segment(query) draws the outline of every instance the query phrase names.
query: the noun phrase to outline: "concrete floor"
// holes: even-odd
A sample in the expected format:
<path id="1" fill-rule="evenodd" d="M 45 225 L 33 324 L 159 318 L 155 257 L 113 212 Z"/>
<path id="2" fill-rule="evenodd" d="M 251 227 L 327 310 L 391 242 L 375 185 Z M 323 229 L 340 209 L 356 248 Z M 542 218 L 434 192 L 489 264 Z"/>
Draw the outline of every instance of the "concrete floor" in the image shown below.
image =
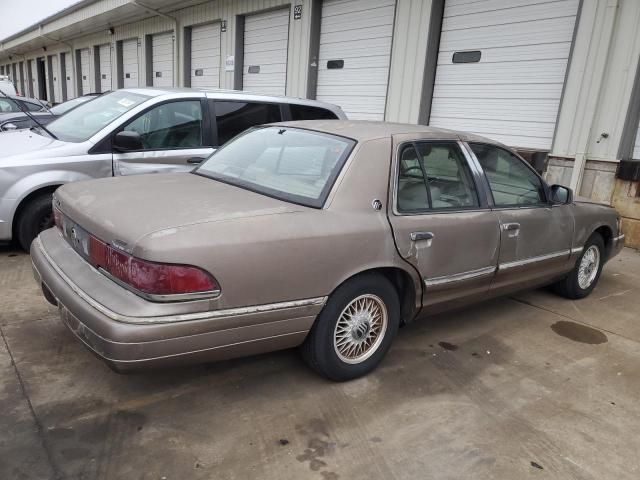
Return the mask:
<path id="1" fill-rule="evenodd" d="M 536 478 L 579 479 L 636 479 L 640 477 L 640 253 L 628 249 L 607 265 L 599 285 L 590 298 L 577 302 L 566 301 L 545 290 L 530 291 L 417 323 L 403 329 L 380 368 L 368 377 L 344 384 L 331 384 L 307 370 L 293 350 L 211 365 L 124 376 L 113 373 L 78 343 L 58 320 L 56 310 L 45 302 L 32 279 L 29 256 L 4 248 L 0 256 L 0 479 L 325 479 L 513 479 Z"/>

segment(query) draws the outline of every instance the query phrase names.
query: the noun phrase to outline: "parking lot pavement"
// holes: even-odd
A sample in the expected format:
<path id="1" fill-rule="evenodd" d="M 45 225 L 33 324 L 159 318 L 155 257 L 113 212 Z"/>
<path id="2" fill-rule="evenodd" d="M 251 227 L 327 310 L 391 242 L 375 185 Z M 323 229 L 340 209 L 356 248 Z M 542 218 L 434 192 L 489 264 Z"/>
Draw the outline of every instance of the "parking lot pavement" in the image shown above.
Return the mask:
<path id="1" fill-rule="evenodd" d="M 638 479 L 640 472 L 640 253 L 627 249 L 607 265 L 598 287 L 588 299 L 571 303 L 545 290 L 532 291 L 424 320 L 403 328 L 382 365 L 370 376 L 340 385 L 325 381 L 304 367 L 294 350 L 202 366 L 127 375 L 113 373 L 85 349 L 58 320 L 56 309 L 45 302 L 33 280 L 28 256 L 5 248 L 0 253 L 0 479 L 344 479 L 435 479 L 484 478 Z"/>

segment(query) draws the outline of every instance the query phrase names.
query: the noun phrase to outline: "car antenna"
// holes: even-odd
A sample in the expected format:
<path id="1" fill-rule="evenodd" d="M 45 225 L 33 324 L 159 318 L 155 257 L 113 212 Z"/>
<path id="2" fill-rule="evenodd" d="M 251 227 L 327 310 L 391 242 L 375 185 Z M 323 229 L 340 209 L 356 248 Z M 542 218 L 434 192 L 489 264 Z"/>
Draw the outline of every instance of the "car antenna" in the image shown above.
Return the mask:
<path id="1" fill-rule="evenodd" d="M 12 99 L 4 92 L 0 89 L 0 94 L 4 97 L 14 102 L 22 112 L 26 115 L 37 125 L 44 131 L 53 138 L 57 140 L 57 137 L 51 132 L 26 109 L 22 106 L 21 102 Z"/>

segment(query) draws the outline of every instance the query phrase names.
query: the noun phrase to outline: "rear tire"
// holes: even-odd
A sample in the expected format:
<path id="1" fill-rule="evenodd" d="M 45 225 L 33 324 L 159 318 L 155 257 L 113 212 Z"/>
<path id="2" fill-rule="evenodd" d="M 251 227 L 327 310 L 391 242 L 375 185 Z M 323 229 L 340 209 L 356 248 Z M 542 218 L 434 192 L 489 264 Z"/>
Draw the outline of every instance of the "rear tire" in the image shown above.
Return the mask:
<path id="1" fill-rule="evenodd" d="M 554 285 L 554 290 L 560 295 L 570 299 L 579 299 L 584 298 L 590 294 L 598 283 L 604 263 L 605 257 L 605 245 L 602 236 L 595 232 L 587 241 L 584 246 L 582 253 L 577 260 L 573 270 L 569 274 L 568 276 Z"/>
<path id="2" fill-rule="evenodd" d="M 333 381 L 345 381 L 359 377 L 372 371 L 380 362 L 388 350 L 397 332 L 400 321 L 400 306 L 397 291 L 391 282 L 381 274 L 369 273 L 355 277 L 343 284 L 332 293 L 301 348 L 303 357 L 308 365 L 318 373 Z"/>
<path id="3" fill-rule="evenodd" d="M 40 195 L 32 199 L 23 209 L 18 219 L 16 227 L 16 234 L 19 245 L 28 252 L 32 242 L 39 233 L 44 230 L 52 227 L 54 223 L 52 208 L 52 193 Z"/>

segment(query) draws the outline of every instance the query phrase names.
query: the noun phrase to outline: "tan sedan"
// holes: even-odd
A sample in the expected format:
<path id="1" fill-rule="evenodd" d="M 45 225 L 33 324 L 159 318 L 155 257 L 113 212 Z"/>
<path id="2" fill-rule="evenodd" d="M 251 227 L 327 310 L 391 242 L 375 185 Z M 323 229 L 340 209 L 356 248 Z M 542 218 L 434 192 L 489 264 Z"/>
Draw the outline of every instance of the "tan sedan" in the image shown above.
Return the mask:
<path id="1" fill-rule="evenodd" d="M 42 233 L 30 247 L 35 274 L 47 299 L 58 306 L 63 321 L 84 344 L 117 370 L 215 360 L 299 346 L 309 366 L 333 380 L 345 380 L 368 373 L 383 359 L 400 325 L 426 314 L 526 288 L 555 282 L 558 292 L 575 299 L 588 295 L 597 283 L 604 263 L 622 249 L 623 238 L 617 213 L 611 207 L 575 200 L 569 188 L 548 185 L 516 153 L 490 140 L 462 133 L 412 125 L 341 121 L 287 122 L 253 129 L 224 146 L 192 173 L 136 176 L 80 182 L 62 186 L 54 196 L 56 227 Z"/>

